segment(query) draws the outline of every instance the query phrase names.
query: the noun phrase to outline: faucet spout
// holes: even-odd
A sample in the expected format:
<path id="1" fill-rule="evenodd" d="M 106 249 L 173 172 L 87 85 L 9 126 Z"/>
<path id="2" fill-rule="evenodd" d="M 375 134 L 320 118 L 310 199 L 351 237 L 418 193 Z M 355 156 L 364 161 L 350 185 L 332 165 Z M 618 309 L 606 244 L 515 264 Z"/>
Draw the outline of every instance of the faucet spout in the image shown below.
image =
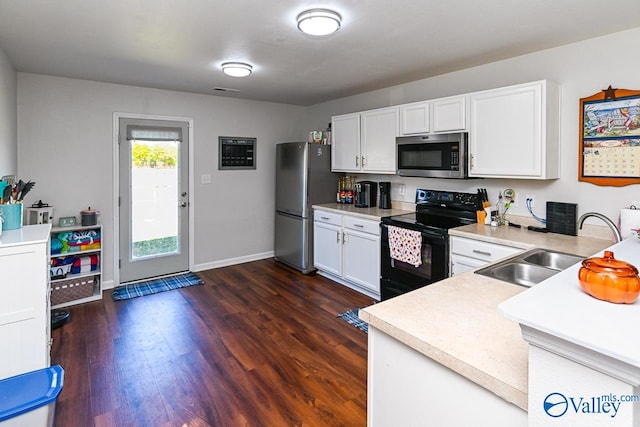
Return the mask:
<path id="1" fill-rule="evenodd" d="M 596 212 L 589 212 L 584 214 L 578 219 L 578 223 L 579 229 L 582 229 L 584 221 L 589 217 L 594 217 L 598 218 L 607 224 L 613 233 L 615 238 L 616 242 L 622 241 L 622 237 L 620 232 L 616 225 L 606 216 Z"/>

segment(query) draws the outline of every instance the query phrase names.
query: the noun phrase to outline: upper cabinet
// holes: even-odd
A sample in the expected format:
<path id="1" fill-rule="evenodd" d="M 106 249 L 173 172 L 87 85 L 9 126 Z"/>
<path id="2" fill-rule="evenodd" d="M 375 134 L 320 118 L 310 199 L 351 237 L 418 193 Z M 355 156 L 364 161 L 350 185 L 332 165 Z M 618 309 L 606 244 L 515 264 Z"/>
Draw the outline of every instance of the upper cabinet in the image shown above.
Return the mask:
<path id="1" fill-rule="evenodd" d="M 466 130 L 467 102 L 468 96 L 464 95 L 438 99 L 432 101 L 433 117 L 433 132 L 456 132 Z"/>
<path id="2" fill-rule="evenodd" d="M 471 156 L 469 176 L 482 177 L 536 179 L 554 179 L 559 177 L 559 89 L 556 83 L 544 80 L 535 82 L 479 92 L 470 94 L 469 152 Z"/>
<path id="3" fill-rule="evenodd" d="M 391 107 L 332 117 L 332 170 L 338 172 L 358 172 L 392 174 L 396 172 L 395 155 L 395 139 L 399 134 L 399 107 Z"/>
<path id="4" fill-rule="evenodd" d="M 535 179 L 559 179 L 559 86 L 551 81 L 543 80 L 534 82 L 495 89 L 411 103 L 390 107 L 332 117 L 332 170 L 338 172 L 394 174 L 396 170 L 396 155 L 395 140 L 397 136 L 459 132 L 469 132 L 469 177 Z"/>
<path id="5" fill-rule="evenodd" d="M 332 117 L 332 138 L 331 155 L 332 171 L 360 171 L 360 113 L 353 113 Z"/>
<path id="6" fill-rule="evenodd" d="M 430 132 L 430 108 L 431 102 L 427 101 L 419 102 L 401 105 L 400 107 L 401 135 L 407 135 L 424 134 Z"/>

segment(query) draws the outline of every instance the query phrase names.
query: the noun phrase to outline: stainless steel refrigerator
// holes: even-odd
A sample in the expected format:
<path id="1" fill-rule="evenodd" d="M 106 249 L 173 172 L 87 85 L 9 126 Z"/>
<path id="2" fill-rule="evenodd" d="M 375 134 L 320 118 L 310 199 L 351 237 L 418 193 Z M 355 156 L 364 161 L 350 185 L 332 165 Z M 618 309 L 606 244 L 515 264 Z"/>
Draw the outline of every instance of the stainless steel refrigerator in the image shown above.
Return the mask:
<path id="1" fill-rule="evenodd" d="M 341 174 L 331 172 L 330 145 L 310 144 L 305 142 L 277 143 L 276 154 L 275 245 L 274 251 L 275 259 L 297 269 L 306 274 L 314 270 L 313 261 L 313 218 L 312 205 L 335 202 L 338 178 Z"/>

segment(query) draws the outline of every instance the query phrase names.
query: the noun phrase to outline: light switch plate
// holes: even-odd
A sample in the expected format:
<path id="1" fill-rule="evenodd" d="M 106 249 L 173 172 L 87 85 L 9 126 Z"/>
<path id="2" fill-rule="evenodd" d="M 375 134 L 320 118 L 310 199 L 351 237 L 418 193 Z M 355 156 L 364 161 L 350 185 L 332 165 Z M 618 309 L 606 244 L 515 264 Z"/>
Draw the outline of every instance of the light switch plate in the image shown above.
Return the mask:
<path id="1" fill-rule="evenodd" d="M 59 225 L 60 227 L 75 226 L 76 224 L 76 218 L 74 217 L 63 217 L 59 218 Z"/>

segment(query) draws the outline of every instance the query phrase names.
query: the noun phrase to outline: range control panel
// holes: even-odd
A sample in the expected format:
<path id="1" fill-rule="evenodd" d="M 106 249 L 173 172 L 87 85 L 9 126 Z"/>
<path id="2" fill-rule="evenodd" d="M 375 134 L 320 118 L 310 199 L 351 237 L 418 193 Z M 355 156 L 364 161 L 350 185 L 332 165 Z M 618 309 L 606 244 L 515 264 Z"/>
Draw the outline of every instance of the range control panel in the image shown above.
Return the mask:
<path id="1" fill-rule="evenodd" d="M 471 210 L 475 211 L 479 205 L 479 196 L 475 193 L 465 193 L 433 190 L 417 189 L 416 192 L 416 204 L 423 204 L 431 206 L 452 207 L 465 210 Z"/>

